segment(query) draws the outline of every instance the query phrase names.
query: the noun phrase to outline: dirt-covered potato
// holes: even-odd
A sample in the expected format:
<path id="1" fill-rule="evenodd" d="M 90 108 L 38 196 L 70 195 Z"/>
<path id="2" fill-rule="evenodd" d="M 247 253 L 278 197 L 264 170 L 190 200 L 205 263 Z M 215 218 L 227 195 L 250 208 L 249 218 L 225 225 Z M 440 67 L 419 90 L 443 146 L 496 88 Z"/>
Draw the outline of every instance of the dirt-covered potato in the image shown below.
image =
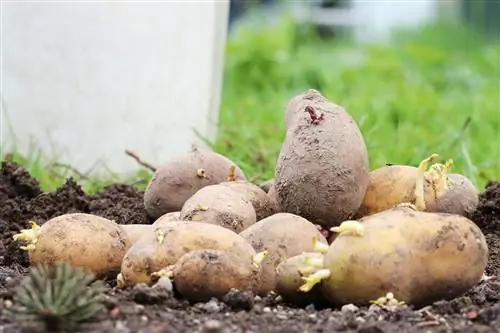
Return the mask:
<path id="1" fill-rule="evenodd" d="M 228 186 L 221 184 L 217 184 L 204 187 L 199 190 L 191 197 L 186 201 L 181 210 L 180 217 L 182 220 L 193 221 L 200 221 L 217 225 L 227 228 L 238 233 L 252 225 L 257 221 L 256 212 L 249 198 L 242 194 L 238 190 L 229 188 Z"/>
<path id="2" fill-rule="evenodd" d="M 152 225 L 146 224 L 129 224 L 127 225 L 120 225 L 127 237 L 127 244 L 126 249 L 130 248 L 134 243 L 146 234 L 152 231 Z"/>
<path id="3" fill-rule="evenodd" d="M 438 154 L 433 154 L 421 162 L 418 167 L 403 165 L 393 165 L 381 167 L 370 172 L 369 177 L 369 185 L 362 203 L 355 217 L 358 218 L 371 215 L 394 207 L 403 203 L 410 203 L 415 205 L 419 210 L 431 212 L 442 212 L 468 216 L 476 207 L 478 203 L 478 192 L 469 179 L 459 174 L 447 174 L 453 160 L 449 160 L 446 164 L 435 163 L 429 166 L 430 162 L 437 158 Z"/>
<path id="4" fill-rule="evenodd" d="M 164 214 L 154 221 L 152 225 L 155 226 L 163 225 L 163 224 L 174 221 L 179 221 L 183 220 L 180 217 L 180 211 L 176 212 L 173 212 L 165 214 Z"/>
<path id="5" fill-rule="evenodd" d="M 306 293 L 299 290 L 304 282 L 302 278 L 310 275 L 323 268 L 323 254 L 316 252 L 303 252 L 305 253 L 288 258 L 277 266 L 276 271 L 276 285 L 275 289 L 276 293 L 282 297 L 284 301 L 303 307 L 312 304 L 323 302 L 320 285 L 315 285 L 312 290 Z"/>
<path id="6" fill-rule="evenodd" d="M 175 264 L 181 256 L 193 250 L 200 250 L 207 249 L 228 251 L 244 260 L 251 260 L 256 253 L 252 246 L 243 238 L 229 229 L 217 225 L 200 222 L 184 221 L 172 221 L 161 226 L 154 227 L 151 232 L 134 243 L 126 252 L 121 265 L 121 274 L 119 278 L 124 285 L 134 285 L 140 283 L 152 284 L 151 275 L 171 265 Z"/>
<path id="7" fill-rule="evenodd" d="M 323 244 L 328 244 L 325 238 L 318 230 L 316 226 L 304 218 L 288 213 L 277 213 L 258 222 L 241 232 L 240 236 L 250 243 L 257 252 L 268 251 L 268 254 L 262 262 L 262 275 L 261 284 L 257 294 L 264 296 L 275 288 L 275 268 L 282 262 L 288 258 L 306 252 L 314 252 L 314 239 Z"/>
<path id="8" fill-rule="evenodd" d="M 172 268 L 172 276 L 176 291 L 185 299 L 191 302 L 205 302 L 213 298 L 221 298 L 233 288 L 242 291 L 253 291 L 258 286 L 259 280 L 259 265 L 248 258 L 243 258 L 227 251 L 207 249 L 208 250 L 197 250 L 191 251 L 182 256 Z"/>
<path id="9" fill-rule="evenodd" d="M 273 178 L 263 182 L 258 186 L 265 192 L 268 193 L 270 189 L 274 183 L 274 178 Z"/>
<path id="10" fill-rule="evenodd" d="M 364 139 L 355 121 L 343 108 L 328 101 L 318 92 L 313 90 L 295 97 L 287 112 L 293 119 L 288 126 L 284 142 L 279 155 L 275 171 L 275 188 L 278 205 L 282 211 L 302 216 L 312 222 L 327 228 L 338 225 L 355 214 L 361 205 L 368 183 L 368 154 Z"/>
<path id="11" fill-rule="evenodd" d="M 411 305 L 424 306 L 438 300 L 455 298 L 466 292 L 479 282 L 486 267 L 488 256 L 488 249 L 485 237 L 479 228 L 470 220 L 460 215 L 417 211 L 410 207 L 398 207 L 360 219 L 359 222 L 350 221 L 339 227 L 340 233 L 332 243 L 324 256 L 324 268 L 305 278 L 306 282 L 303 287 L 305 291 L 321 280 L 321 289 L 324 297 L 334 304 L 341 305 L 351 303 L 359 305 L 365 305 L 391 292 L 397 300 Z"/>
<path id="12" fill-rule="evenodd" d="M 219 184 L 225 186 L 229 189 L 236 191 L 239 193 L 252 204 L 255 210 L 256 216 L 257 221 L 272 215 L 276 213 L 276 205 L 267 194 L 258 186 L 250 182 L 241 180 L 234 181 L 230 181 Z"/>
<path id="13" fill-rule="evenodd" d="M 227 180 L 228 174 L 228 170 L 235 164 L 226 157 L 212 151 L 196 149 L 188 153 L 178 156 L 156 170 L 145 191 L 144 196 L 144 204 L 148 215 L 155 219 L 166 213 L 180 211 L 185 201 L 200 189 L 208 185 L 218 184 Z M 243 172 L 240 168 L 236 167 L 235 172 L 235 179 L 246 180 Z"/>
<path id="14" fill-rule="evenodd" d="M 271 201 L 274 205 L 276 210 L 276 213 L 280 213 L 283 212 L 278 203 L 277 195 L 276 190 L 274 184 L 272 184 L 269 189 L 268 193 L 267 194 Z"/>
<path id="15" fill-rule="evenodd" d="M 59 261 L 66 262 L 75 267 L 81 267 L 91 271 L 99 278 L 110 277 L 118 272 L 127 247 L 128 240 L 126 232 L 115 222 L 99 216 L 82 213 L 71 213 L 55 217 L 45 222 L 41 227 L 32 222 L 32 229 L 21 230 L 21 233 L 14 236 L 14 240 L 21 241 L 28 241 L 28 245 L 21 247 L 28 251 L 31 265 L 47 264 L 52 265 Z"/>

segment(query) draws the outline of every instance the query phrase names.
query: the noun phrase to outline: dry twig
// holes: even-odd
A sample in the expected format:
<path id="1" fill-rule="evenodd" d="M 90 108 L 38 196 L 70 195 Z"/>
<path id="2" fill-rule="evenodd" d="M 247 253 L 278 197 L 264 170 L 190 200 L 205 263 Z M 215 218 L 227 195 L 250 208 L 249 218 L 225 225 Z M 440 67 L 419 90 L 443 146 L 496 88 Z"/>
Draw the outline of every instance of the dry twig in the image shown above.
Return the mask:
<path id="1" fill-rule="evenodd" d="M 135 153 L 127 149 L 125 152 L 128 156 L 132 157 L 138 164 L 154 172 L 156 171 L 156 167 L 155 167 L 149 163 L 144 161 Z"/>

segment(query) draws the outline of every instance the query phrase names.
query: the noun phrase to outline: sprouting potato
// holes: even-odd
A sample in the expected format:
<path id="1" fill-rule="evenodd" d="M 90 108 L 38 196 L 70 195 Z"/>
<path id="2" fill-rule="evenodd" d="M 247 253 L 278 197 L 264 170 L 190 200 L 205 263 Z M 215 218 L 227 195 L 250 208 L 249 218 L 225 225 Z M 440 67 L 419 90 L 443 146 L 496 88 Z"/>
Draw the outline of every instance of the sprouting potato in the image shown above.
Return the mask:
<path id="1" fill-rule="evenodd" d="M 185 203 L 181 210 L 180 217 L 182 220 L 193 221 L 199 221 L 218 225 L 229 229 L 238 233 L 252 225 L 257 221 L 256 212 L 250 200 L 238 191 L 223 184 L 217 184 L 204 187 L 198 191 L 190 198 Z"/>
<path id="2" fill-rule="evenodd" d="M 311 291 L 305 293 L 299 290 L 304 282 L 302 278 L 312 274 L 323 268 L 323 254 L 318 252 L 304 252 L 304 253 L 291 257 L 280 263 L 276 269 L 276 283 L 275 292 L 279 295 L 287 302 L 303 307 L 310 304 L 321 303 L 323 302 L 320 285 L 314 286 Z"/>
<path id="3" fill-rule="evenodd" d="M 161 226 L 153 227 L 152 231 L 133 244 L 126 252 L 121 265 L 121 272 L 118 278 L 120 283 L 126 286 L 143 283 L 150 285 L 152 281 L 152 274 L 174 264 L 185 254 L 193 250 L 220 250 L 227 251 L 244 260 L 251 260 L 256 253 L 252 246 L 243 238 L 229 229 L 216 225 L 202 222 L 184 221 L 172 221 Z"/>
<path id="4" fill-rule="evenodd" d="M 262 296 L 266 295 L 275 288 L 275 269 L 280 263 L 290 257 L 301 254 L 303 252 L 310 252 L 314 251 L 315 241 L 324 244 L 328 244 L 325 238 L 318 230 L 316 226 L 304 218 L 290 213 L 277 213 L 258 222 L 241 232 L 240 236 L 250 243 L 257 252 L 268 251 L 268 255 L 262 262 L 262 276 L 260 288 L 257 293 Z"/>
<path id="5" fill-rule="evenodd" d="M 324 255 L 324 268 L 311 275 L 304 278 L 305 282 L 300 290 L 307 292 L 319 282 L 324 297 L 332 304 L 340 305 L 352 303 L 358 305 L 365 305 L 391 292 L 398 301 L 417 306 L 425 306 L 442 299 L 452 299 L 465 293 L 481 280 L 488 258 L 488 249 L 485 237 L 477 226 L 470 220 L 460 215 L 417 211 L 415 207 L 399 205 L 398 207 L 368 216 L 357 221 L 347 221 L 333 231 L 340 232 Z"/>
<path id="6" fill-rule="evenodd" d="M 144 196 L 144 204 L 148 215 L 155 219 L 167 213 L 180 211 L 186 200 L 192 196 L 198 190 L 206 186 L 220 183 L 226 181 L 228 172 L 231 166 L 235 166 L 235 179 L 245 180 L 246 178 L 242 170 L 226 157 L 215 152 L 206 150 L 195 149 L 193 151 L 177 157 L 160 167 L 156 170 L 145 191 Z"/>
<path id="7" fill-rule="evenodd" d="M 172 277 L 176 291 L 185 299 L 191 302 L 205 302 L 213 298 L 221 298 L 232 289 L 243 291 L 253 291 L 258 287 L 260 276 L 260 269 L 259 262 L 262 255 L 258 254 L 253 258 L 243 258 L 227 251 L 208 249 L 194 250 L 185 254 L 173 265 L 166 269 L 166 275 Z"/>
<path id="8" fill-rule="evenodd" d="M 235 180 L 221 183 L 220 186 L 226 186 L 228 189 L 236 191 L 242 195 L 246 199 L 251 202 L 255 210 L 256 214 L 256 219 L 257 221 L 272 215 L 276 213 L 276 207 L 275 203 L 271 199 L 260 187 L 248 181 L 240 180 Z"/>
<path id="9" fill-rule="evenodd" d="M 369 162 L 367 148 L 362 133 L 353 118 L 341 107 L 329 101 L 316 90 L 311 90 L 295 97 L 289 103 L 286 117 L 287 131 L 276 165 L 274 184 L 278 206 L 284 212 L 299 215 L 314 223 L 326 228 L 332 227 L 353 216 L 359 209 L 368 185 Z"/>
<path id="10" fill-rule="evenodd" d="M 414 204 L 420 211 L 451 213 L 467 216 L 474 210 L 478 202 L 478 192 L 466 177 L 458 174 L 447 174 L 453 162 L 450 158 L 445 164 L 435 163 L 429 167 L 430 162 L 437 158 L 438 154 L 433 154 L 421 162 L 418 167 L 402 165 L 391 165 L 381 167 L 370 172 L 370 181 L 363 202 L 354 218 L 371 215 L 394 207 L 403 203 Z"/>
<path id="11" fill-rule="evenodd" d="M 55 217 L 47 221 L 41 226 L 31 221 L 32 229 L 21 230 L 21 233 L 14 236 L 15 241 L 27 241 L 28 245 L 20 247 L 27 251 L 31 265 L 47 264 L 52 265 L 58 262 L 66 262 L 75 267 L 79 267 L 89 270 L 99 278 L 104 278 L 114 275 L 119 272 L 121 263 L 127 247 L 128 241 L 126 232 L 115 222 L 99 216 L 83 213 L 71 213 Z"/>

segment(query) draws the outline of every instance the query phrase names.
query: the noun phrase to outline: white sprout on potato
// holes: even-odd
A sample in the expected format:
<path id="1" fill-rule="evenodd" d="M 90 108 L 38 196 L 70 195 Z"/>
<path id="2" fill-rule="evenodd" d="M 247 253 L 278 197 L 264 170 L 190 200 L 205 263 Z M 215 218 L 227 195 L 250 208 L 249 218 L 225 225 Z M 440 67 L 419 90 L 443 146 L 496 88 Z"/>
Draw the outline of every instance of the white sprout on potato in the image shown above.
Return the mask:
<path id="1" fill-rule="evenodd" d="M 173 273 L 175 266 L 176 265 L 169 265 L 171 266 L 167 266 L 167 267 L 155 272 L 151 273 L 151 277 L 161 278 L 162 277 L 172 278 L 173 277 Z"/>
<path id="2" fill-rule="evenodd" d="M 199 211 L 207 211 L 208 209 L 208 207 L 200 203 L 199 203 L 196 205 L 196 209 Z"/>
<path id="3" fill-rule="evenodd" d="M 165 233 L 160 229 L 158 228 L 154 230 L 156 237 L 156 241 L 160 244 L 162 244 L 165 237 Z"/>
<path id="4" fill-rule="evenodd" d="M 315 285 L 321 282 L 321 281 L 329 278 L 331 273 L 329 269 L 321 269 L 310 275 L 302 277 L 302 278 L 305 282 L 300 288 L 299 286 L 299 291 L 305 292 L 309 292 Z"/>
<path id="5" fill-rule="evenodd" d="M 15 241 L 27 241 L 28 245 L 24 246 L 20 246 L 19 248 L 26 251 L 31 251 L 35 250 L 36 246 L 36 244 L 41 233 L 41 227 L 34 222 L 30 220 L 31 229 L 21 229 L 19 234 L 15 234 L 13 237 L 14 242 Z"/>
<path id="6" fill-rule="evenodd" d="M 208 175 L 207 177 L 206 172 L 203 168 L 199 168 L 197 171 L 197 177 L 200 178 L 204 179 L 208 179 Z"/>
<path id="7" fill-rule="evenodd" d="M 269 251 L 267 250 L 263 250 L 265 251 L 262 251 L 253 256 L 252 261 L 252 265 L 253 263 L 254 267 L 259 268 L 262 262 L 267 256 L 269 253 Z"/>
<path id="8" fill-rule="evenodd" d="M 314 257 L 306 256 L 304 260 L 304 266 L 298 269 L 298 272 L 303 276 L 307 276 L 312 274 L 316 272 L 324 267 L 324 261 L 322 256 L 320 257 Z"/>
<path id="9" fill-rule="evenodd" d="M 353 220 L 343 221 L 339 226 L 333 227 L 329 230 L 335 232 L 341 234 L 349 233 L 350 234 L 358 236 L 363 236 L 364 234 L 364 229 L 363 225 L 359 221 Z"/>
<path id="10" fill-rule="evenodd" d="M 449 188 L 448 179 L 448 174 L 453 164 L 453 160 L 449 159 L 445 164 L 437 163 L 430 166 L 430 170 L 426 172 L 424 176 L 426 180 L 430 182 L 434 190 L 436 199 L 438 199 L 444 195 Z"/>
<path id="11" fill-rule="evenodd" d="M 380 297 L 376 300 L 370 301 L 371 304 L 374 304 L 379 306 L 388 310 L 393 310 L 397 308 L 406 306 L 405 302 L 401 301 L 399 301 L 395 298 L 393 293 L 389 292 L 384 296 Z"/>
<path id="12" fill-rule="evenodd" d="M 329 247 L 328 245 L 323 243 L 319 241 L 317 236 L 315 234 L 312 239 L 314 252 L 325 253 L 328 251 Z"/>
<path id="13" fill-rule="evenodd" d="M 118 273 L 120 274 L 117 274 L 116 280 L 117 288 L 121 289 L 125 287 L 125 281 L 123 277 L 122 273 Z"/>
<path id="14" fill-rule="evenodd" d="M 429 167 L 429 164 L 440 156 L 434 153 L 427 158 L 421 161 L 418 167 L 419 175 L 416 182 L 415 187 L 415 205 L 417 210 L 421 211 L 425 210 L 426 206 L 425 201 L 424 183 L 425 179 L 426 171 Z"/>

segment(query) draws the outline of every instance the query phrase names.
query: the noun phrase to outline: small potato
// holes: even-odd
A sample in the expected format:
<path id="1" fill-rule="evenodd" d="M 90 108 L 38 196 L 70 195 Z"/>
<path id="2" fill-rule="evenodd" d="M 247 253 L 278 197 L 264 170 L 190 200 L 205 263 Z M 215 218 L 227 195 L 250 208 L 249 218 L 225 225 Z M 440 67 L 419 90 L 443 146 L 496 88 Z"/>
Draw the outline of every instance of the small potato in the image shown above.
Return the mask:
<path id="1" fill-rule="evenodd" d="M 314 252 L 314 238 L 321 243 L 328 245 L 326 239 L 318 230 L 316 226 L 307 220 L 299 216 L 288 213 L 278 213 L 259 221 L 253 225 L 241 232 L 240 236 L 250 243 L 257 252 L 268 251 L 268 254 L 262 262 L 262 274 L 261 285 L 258 294 L 264 296 L 274 289 L 276 285 L 275 278 L 275 268 L 282 262 L 288 258 L 306 252 Z"/>
<path id="2" fill-rule="evenodd" d="M 134 285 L 139 283 L 152 284 L 151 275 L 177 262 L 181 256 L 193 250 L 202 250 L 207 249 L 228 251 L 244 260 L 251 260 L 256 253 L 252 246 L 242 237 L 230 230 L 217 225 L 200 222 L 182 221 L 173 221 L 158 227 L 154 227 L 152 231 L 133 244 L 130 249 L 126 252 L 121 265 L 121 280 L 126 285 Z"/>
<path id="3" fill-rule="evenodd" d="M 256 212 L 250 200 L 238 191 L 222 184 L 217 184 L 204 187 L 187 200 L 181 210 L 180 217 L 182 220 L 203 222 L 218 225 L 229 229 L 238 233 L 252 225 L 257 221 Z"/>
<path id="4" fill-rule="evenodd" d="M 256 185 L 248 181 L 236 180 L 222 183 L 219 185 L 225 186 L 229 189 L 234 190 L 241 194 L 244 198 L 251 202 L 255 210 L 256 214 L 256 220 L 258 221 L 262 219 L 272 215 L 276 213 L 276 205 L 267 194 L 260 188 Z"/>
<path id="5" fill-rule="evenodd" d="M 47 221 L 40 227 L 33 222 L 32 229 L 22 230 L 20 234 L 14 236 L 14 240 L 29 242 L 27 246 L 22 248 L 28 250 L 31 265 L 47 264 L 52 265 L 59 261 L 66 262 L 75 267 L 81 267 L 94 273 L 97 278 L 106 278 L 119 272 L 121 263 L 127 247 L 128 241 L 126 232 L 115 222 L 99 216 L 82 213 L 71 213 L 55 217 Z"/>
<path id="6" fill-rule="evenodd" d="M 127 244 L 126 249 L 130 248 L 134 243 L 146 234 L 152 231 L 152 225 L 144 224 L 129 224 L 127 225 L 120 225 L 127 237 Z"/>
<path id="7" fill-rule="evenodd" d="M 342 225 L 338 228 L 343 230 L 332 243 L 324 257 L 324 268 L 306 278 L 305 291 L 320 280 L 323 296 L 331 303 L 340 305 L 352 303 L 358 305 L 367 305 L 372 301 L 391 292 L 397 300 L 410 305 L 425 306 L 442 299 L 451 299 L 459 296 L 466 292 L 479 282 L 486 267 L 488 256 L 488 249 L 485 237 L 477 226 L 470 220 L 462 216 L 452 214 L 423 212 L 407 207 L 398 207 L 360 219 L 359 223 L 350 221 L 350 229 Z"/>
<path id="8" fill-rule="evenodd" d="M 221 298 L 233 288 L 242 291 L 253 291 L 259 283 L 259 266 L 253 264 L 252 260 L 242 258 L 226 251 L 208 249 L 206 250 L 197 250 L 191 251 L 182 256 L 173 267 L 173 276 L 174 286 L 177 292 L 185 299 L 191 302 L 204 302 L 208 301 L 212 298 Z"/>
<path id="9" fill-rule="evenodd" d="M 320 285 L 314 286 L 312 290 L 306 293 L 299 290 L 303 283 L 302 277 L 310 275 L 323 268 L 323 254 L 315 252 L 303 252 L 305 253 L 288 258 L 277 266 L 276 271 L 276 283 L 275 292 L 279 295 L 287 302 L 303 307 L 312 304 L 318 303 L 322 301 L 322 297 Z"/>
<path id="10" fill-rule="evenodd" d="M 265 192 L 268 193 L 270 189 L 274 183 L 274 178 L 272 178 L 260 184 L 259 183 L 259 187 Z"/>
<path id="11" fill-rule="evenodd" d="M 277 202 L 281 211 L 302 216 L 308 220 L 325 228 L 330 228 L 353 216 L 359 209 L 368 185 L 369 162 L 367 148 L 362 134 L 356 122 L 344 108 L 329 101 L 317 91 L 311 90 L 293 98 L 287 108 L 287 132 L 278 157 L 275 170 L 275 187 Z"/>
<path id="12" fill-rule="evenodd" d="M 174 221 L 182 221 L 182 219 L 180 217 L 180 211 L 178 212 L 173 212 L 165 214 L 161 216 L 153 222 L 152 226 L 158 226 Z"/>
<path id="13" fill-rule="evenodd" d="M 218 184 L 227 180 L 230 168 L 236 165 L 226 157 L 212 151 L 196 149 L 188 153 L 177 157 L 166 164 L 160 167 L 156 170 L 145 191 L 144 196 L 144 204 L 148 215 L 155 219 L 166 213 L 180 211 L 186 200 L 192 196 L 198 190 L 208 185 Z M 241 168 L 235 167 L 234 174 L 235 179 L 245 180 L 246 178 Z"/>

